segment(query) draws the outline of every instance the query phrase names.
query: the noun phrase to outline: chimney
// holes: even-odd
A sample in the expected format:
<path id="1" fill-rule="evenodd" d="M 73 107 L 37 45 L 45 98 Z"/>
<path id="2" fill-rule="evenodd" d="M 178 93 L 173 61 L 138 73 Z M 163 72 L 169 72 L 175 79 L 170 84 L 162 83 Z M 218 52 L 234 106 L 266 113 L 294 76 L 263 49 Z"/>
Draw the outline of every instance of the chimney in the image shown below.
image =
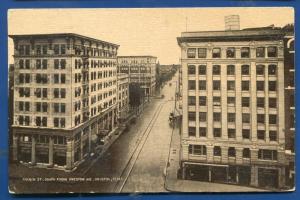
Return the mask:
<path id="1" fill-rule="evenodd" d="M 239 15 L 228 15 L 230 16 L 225 16 L 225 30 L 227 31 L 236 30 L 240 30 L 240 22 Z"/>

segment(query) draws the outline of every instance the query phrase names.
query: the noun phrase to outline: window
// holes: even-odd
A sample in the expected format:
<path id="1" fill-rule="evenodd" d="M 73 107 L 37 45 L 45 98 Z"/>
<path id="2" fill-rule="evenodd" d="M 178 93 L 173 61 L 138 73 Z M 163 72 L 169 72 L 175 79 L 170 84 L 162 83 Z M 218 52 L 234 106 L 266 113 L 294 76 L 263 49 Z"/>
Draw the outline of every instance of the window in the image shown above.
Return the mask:
<path id="1" fill-rule="evenodd" d="M 36 61 L 36 69 L 41 69 L 41 61 L 42 60 L 38 59 Z"/>
<path id="2" fill-rule="evenodd" d="M 257 91 L 264 91 L 264 81 L 257 81 Z"/>
<path id="3" fill-rule="evenodd" d="M 206 155 L 206 146 L 202 145 L 189 145 L 189 154 L 200 155 Z"/>
<path id="4" fill-rule="evenodd" d="M 265 104 L 265 98 L 261 97 L 258 97 L 257 100 L 257 107 L 264 108 Z"/>
<path id="5" fill-rule="evenodd" d="M 194 65 L 189 65 L 188 68 L 188 74 L 191 75 L 195 75 L 196 73 L 196 69 Z"/>
<path id="6" fill-rule="evenodd" d="M 188 105 L 191 106 L 195 106 L 196 104 L 196 97 L 194 96 L 189 96 L 188 99 Z"/>
<path id="7" fill-rule="evenodd" d="M 275 150 L 259 149 L 258 154 L 258 159 L 267 160 L 277 160 L 277 151 Z"/>
<path id="8" fill-rule="evenodd" d="M 248 148 L 244 148 L 243 151 L 243 158 L 250 158 L 250 149 Z"/>
<path id="9" fill-rule="evenodd" d="M 277 70 L 277 66 L 275 65 L 269 65 L 268 68 L 268 74 L 271 75 L 276 75 Z"/>
<path id="10" fill-rule="evenodd" d="M 248 113 L 242 113 L 242 123 L 250 123 L 250 114 Z"/>
<path id="11" fill-rule="evenodd" d="M 199 133 L 200 137 L 206 137 L 207 130 L 206 127 L 200 127 L 199 129 Z"/>
<path id="12" fill-rule="evenodd" d="M 213 90 L 220 90 L 220 81 L 218 80 L 214 80 L 213 83 Z"/>
<path id="13" fill-rule="evenodd" d="M 220 65 L 213 65 L 213 75 L 220 75 Z"/>
<path id="14" fill-rule="evenodd" d="M 257 123 L 265 123 L 265 115 L 263 114 L 257 114 Z"/>
<path id="15" fill-rule="evenodd" d="M 199 96 L 199 106 L 206 106 L 206 96 Z"/>
<path id="16" fill-rule="evenodd" d="M 195 137 L 196 135 L 196 128 L 194 127 L 189 127 L 188 129 L 188 133 L 189 137 Z"/>
<path id="17" fill-rule="evenodd" d="M 206 117 L 207 119 L 206 112 L 200 112 L 199 115 L 199 121 L 202 122 L 206 122 Z"/>
<path id="18" fill-rule="evenodd" d="M 256 48 L 256 57 L 265 57 L 265 48 L 263 47 L 260 47 Z"/>
<path id="19" fill-rule="evenodd" d="M 249 75 L 250 73 L 250 66 L 248 65 L 242 65 L 241 67 L 241 71 L 242 75 Z"/>
<path id="20" fill-rule="evenodd" d="M 227 90 L 235 90 L 235 81 L 227 81 Z"/>
<path id="21" fill-rule="evenodd" d="M 61 54 L 66 54 L 66 45 L 62 44 L 61 47 Z"/>
<path id="22" fill-rule="evenodd" d="M 219 48 L 213 48 L 212 53 L 212 58 L 221 58 L 221 49 Z"/>
<path id="23" fill-rule="evenodd" d="M 206 90 L 206 81 L 204 80 L 200 80 L 199 83 L 199 90 Z"/>
<path id="24" fill-rule="evenodd" d="M 59 46 L 60 45 L 56 44 L 54 46 L 54 54 L 57 55 L 59 54 Z"/>
<path id="25" fill-rule="evenodd" d="M 65 118 L 54 118 L 53 121 L 54 127 L 58 127 L 63 128 L 65 127 Z"/>
<path id="26" fill-rule="evenodd" d="M 229 47 L 228 49 L 227 47 L 226 54 L 227 58 L 234 58 L 235 56 L 235 48 L 233 47 Z"/>
<path id="27" fill-rule="evenodd" d="M 227 75 L 234 75 L 235 73 L 235 66 L 233 65 L 227 65 Z"/>
<path id="28" fill-rule="evenodd" d="M 36 74 L 36 83 L 41 84 L 47 84 L 48 82 L 48 78 L 47 74 Z"/>
<path id="29" fill-rule="evenodd" d="M 250 130 L 248 129 L 242 129 L 242 138 L 245 139 L 250 139 Z"/>
<path id="30" fill-rule="evenodd" d="M 242 91 L 249 91 L 250 87 L 248 86 L 250 86 L 249 81 L 242 81 Z"/>
<path id="31" fill-rule="evenodd" d="M 277 87 L 276 89 L 276 81 L 269 81 L 269 91 L 276 91 Z"/>
<path id="32" fill-rule="evenodd" d="M 36 117 L 36 126 L 40 126 L 45 127 L 47 126 L 47 117 Z"/>
<path id="33" fill-rule="evenodd" d="M 64 84 L 66 79 L 65 78 L 65 74 L 61 74 L 61 83 L 63 83 Z"/>
<path id="34" fill-rule="evenodd" d="M 248 97 L 242 97 L 242 107 L 249 107 L 250 105 L 250 98 Z"/>
<path id="35" fill-rule="evenodd" d="M 19 62 L 19 67 L 20 69 L 24 69 L 24 60 L 20 59 Z"/>
<path id="36" fill-rule="evenodd" d="M 267 49 L 267 53 L 268 57 L 277 57 L 277 47 L 271 46 L 273 47 L 268 47 Z"/>
<path id="37" fill-rule="evenodd" d="M 43 55 L 46 55 L 47 53 L 47 47 L 48 49 L 47 45 L 43 45 L 42 47 L 42 51 Z"/>
<path id="38" fill-rule="evenodd" d="M 25 45 L 25 55 L 30 55 L 30 45 Z"/>
<path id="39" fill-rule="evenodd" d="M 235 138 L 236 136 L 236 130 L 234 129 L 228 129 L 228 138 Z"/>
<path id="40" fill-rule="evenodd" d="M 54 74 L 54 83 L 59 83 L 59 74 Z"/>
<path id="41" fill-rule="evenodd" d="M 257 133 L 257 139 L 261 140 L 265 140 L 265 130 L 258 130 Z"/>
<path id="42" fill-rule="evenodd" d="M 43 59 L 42 62 L 42 67 L 43 69 L 47 69 L 48 61 L 45 59 Z"/>
<path id="43" fill-rule="evenodd" d="M 228 122 L 232 122 L 230 123 L 235 122 L 235 113 L 228 113 Z"/>
<path id="44" fill-rule="evenodd" d="M 25 67 L 26 69 L 30 69 L 30 60 L 25 60 Z"/>
<path id="45" fill-rule="evenodd" d="M 220 106 L 221 104 L 221 98 L 218 96 L 213 96 L 213 106 Z"/>
<path id="46" fill-rule="evenodd" d="M 277 115 L 271 114 L 269 116 L 269 124 L 271 124 L 276 125 L 277 123 Z"/>
<path id="47" fill-rule="evenodd" d="M 277 141 L 277 131 L 269 131 L 269 135 L 270 141 Z"/>
<path id="48" fill-rule="evenodd" d="M 235 106 L 235 97 L 227 97 L 227 102 L 228 106 Z"/>
<path id="49" fill-rule="evenodd" d="M 55 103 L 53 104 L 54 112 L 57 113 L 65 113 L 65 106 L 66 108 L 65 103 Z"/>
<path id="50" fill-rule="evenodd" d="M 207 52 L 206 48 L 198 48 L 198 58 L 206 58 L 207 56 Z"/>
<path id="51" fill-rule="evenodd" d="M 194 112 L 189 112 L 188 115 L 188 120 L 191 121 L 195 121 L 196 119 L 196 113 Z"/>
<path id="52" fill-rule="evenodd" d="M 214 137 L 221 137 L 221 128 L 214 128 L 213 130 L 214 132 L 213 133 Z"/>
<path id="53" fill-rule="evenodd" d="M 66 89 L 65 88 L 61 88 L 60 90 L 60 94 L 61 98 L 65 98 L 66 94 Z"/>
<path id="54" fill-rule="evenodd" d="M 276 108 L 277 106 L 277 99 L 275 98 L 269 98 L 269 108 Z"/>
<path id="55" fill-rule="evenodd" d="M 206 66 L 204 65 L 199 65 L 198 68 L 198 74 L 201 75 L 206 75 Z"/>
<path id="56" fill-rule="evenodd" d="M 248 47 L 242 47 L 241 50 L 241 58 L 249 58 L 250 56 L 250 48 Z"/>
<path id="57" fill-rule="evenodd" d="M 195 58 L 196 56 L 196 48 L 188 48 L 187 53 L 187 57 L 190 58 Z"/>
<path id="58" fill-rule="evenodd" d="M 221 147 L 219 146 L 215 146 L 213 150 L 214 156 L 221 156 Z"/>
<path id="59" fill-rule="evenodd" d="M 189 80 L 188 83 L 188 89 L 191 90 L 195 90 L 196 89 L 196 85 L 195 80 Z"/>
<path id="60" fill-rule="evenodd" d="M 61 59 L 60 61 L 60 65 L 61 69 L 65 69 L 66 67 L 66 60 L 65 59 Z"/>
<path id="61" fill-rule="evenodd" d="M 263 65 L 257 65 L 256 68 L 256 74 L 259 75 L 264 75 L 265 66 Z"/>
<path id="62" fill-rule="evenodd" d="M 220 122 L 221 118 L 221 113 L 215 113 L 214 111 L 213 116 L 213 121 L 216 122 Z"/>
<path id="63" fill-rule="evenodd" d="M 228 157 L 235 157 L 236 156 L 236 152 L 234 147 L 229 147 L 228 150 Z"/>
<path id="64" fill-rule="evenodd" d="M 59 59 L 54 59 L 54 69 L 59 69 Z"/>

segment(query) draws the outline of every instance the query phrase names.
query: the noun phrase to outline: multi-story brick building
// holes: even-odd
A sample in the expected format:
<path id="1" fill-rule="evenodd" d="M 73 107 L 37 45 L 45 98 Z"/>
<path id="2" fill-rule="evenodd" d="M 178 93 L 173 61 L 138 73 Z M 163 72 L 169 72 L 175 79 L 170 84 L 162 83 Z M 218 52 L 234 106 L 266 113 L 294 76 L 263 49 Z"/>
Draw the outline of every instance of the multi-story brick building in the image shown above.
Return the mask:
<path id="1" fill-rule="evenodd" d="M 128 74 L 124 73 L 118 73 L 117 76 L 117 85 L 118 90 L 117 94 L 117 98 L 118 106 L 117 104 L 118 112 L 118 118 L 120 122 L 122 122 L 127 119 L 127 118 L 129 114 L 129 78 Z"/>
<path id="2" fill-rule="evenodd" d="M 183 116 L 181 142 L 181 168 L 183 178 L 192 178 L 205 181 L 221 182 L 255 186 L 256 187 L 268 187 L 281 188 L 285 186 L 286 167 L 285 156 L 285 115 L 284 44 L 284 34 L 281 29 L 272 27 L 237 30 L 215 31 L 184 32 L 177 39 L 181 48 L 182 74 L 182 96 Z"/>
<path id="3" fill-rule="evenodd" d="M 125 73 L 129 75 L 129 82 L 132 83 L 139 83 L 141 88 L 145 91 L 144 92 L 145 96 L 152 96 L 155 94 L 156 76 L 156 62 L 157 58 L 152 56 L 118 56 L 117 61 L 118 59 L 118 73 Z"/>
<path id="4" fill-rule="evenodd" d="M 38 164 L 53 167 L 60 167 L 70 170 L 80 163 L 86 155 L 94 152 L 98 144 L 106 138 L 115 127 L 116 123 L 117 101 L 117 55 L 118 45 L 72 33 L 53 34 L 17 35 L 10 35 L 14 42 L 14 63 L 15 67 L 14 74 L 15 79 L 14 86 L 14 102 L 12 134 L 13 142 L 12 146 L 13 160 L 20 161 L 34 165 Z"/>

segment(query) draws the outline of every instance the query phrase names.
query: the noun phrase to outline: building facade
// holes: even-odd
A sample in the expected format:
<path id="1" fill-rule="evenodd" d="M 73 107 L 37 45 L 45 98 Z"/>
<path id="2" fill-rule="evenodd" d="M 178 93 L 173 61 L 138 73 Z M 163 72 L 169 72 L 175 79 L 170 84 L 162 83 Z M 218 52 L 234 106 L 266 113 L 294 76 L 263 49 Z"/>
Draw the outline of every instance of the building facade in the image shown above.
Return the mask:
<path id="1" fill-rule="evenodd" d="M 117 104 L 118 112 L 118 118 L 119 122 L 123 122 L 128 118 L 129 112 L 129 78 L 128 74 L 124 73 L 118 73 L 117 76 L 117 85 L 118 90 L 117 94 L 117 98 L 118 106 Z"/>
<path id="2" fill-rule="evenodd" d="M 117 122 L 116 118 L 117 108 L 117 55 L 118 45 L 76 34 L 63 33 L 58 34 L 14 35 L 10 35 L 14 43 L 14 100 L 12 134 L 13 142 L 12 146 L 13 160 L 36 165 L 61 168 L 71 170 L 83 160 L 85 156 L 95 152 L 97 148 L 115 128 Z"/>
<path id="3" fill-rule="evenodd" d="M 118 73 L 125 73 L 129 75 L 129 82 L 132 83 L 139 83 L 140 87 L 143 89 L 145 97 L 146 96 L 152 96 L 155 94 L 156 76 L 156 64 L 157 58 L 152 56 L 118 56 Z"/>
<path id="4" fill-rule="evenodd" d="M 220 182 L 260 187 L 281 188 L 285 186 L 286 167 L 285 156 L 285 100 L 284 95 L 285 91 L 284 68 L 284 35 L 281 30 L 273 27 L 265 27 L 265 28 L 219 31 L 191 32 L 184 32 L 177 40 L 181 48 L 182 74 L 182 100 L 183 116 L 181 142 L 181 169 L 183 178 L 191 178 L 205 181 Z"/>

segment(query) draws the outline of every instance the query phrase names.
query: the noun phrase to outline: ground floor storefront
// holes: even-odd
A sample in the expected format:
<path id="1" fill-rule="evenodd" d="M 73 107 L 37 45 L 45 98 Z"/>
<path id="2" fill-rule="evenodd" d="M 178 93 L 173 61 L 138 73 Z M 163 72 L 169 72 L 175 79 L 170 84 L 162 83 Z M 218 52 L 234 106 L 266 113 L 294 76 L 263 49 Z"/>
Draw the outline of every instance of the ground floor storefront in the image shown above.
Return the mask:
<path id="1" fill-rule="evenodd" d="M 285 167 L 283 166 L 252 165 L 232 165 L 210 164 L 206 164 L 183 162 L 181 170 L 183 179 L 219 183 L 235 184 L 240 185 L 258 187 L 260 188 L 275 189 L 283 188 L 285 185 Z"/>
<path id="2" fill-rule="evenodd" d="M 106 112 L 87 121 L 82 125 L 72 130 L 54 129 L 27 128 L 21 127 L 13 127 L 12 132 L 13 143 L 12 146 L 12 159 L 15 161 L 26 164 L 57 168 L 71 170 L 80 164 L 84 159 L 86 157 L 97 153 L 97 149 L 101 148 L 101 147 L 111 135 L 118 125 L 117 122 L 116 108 L 109 110 Z"/>

